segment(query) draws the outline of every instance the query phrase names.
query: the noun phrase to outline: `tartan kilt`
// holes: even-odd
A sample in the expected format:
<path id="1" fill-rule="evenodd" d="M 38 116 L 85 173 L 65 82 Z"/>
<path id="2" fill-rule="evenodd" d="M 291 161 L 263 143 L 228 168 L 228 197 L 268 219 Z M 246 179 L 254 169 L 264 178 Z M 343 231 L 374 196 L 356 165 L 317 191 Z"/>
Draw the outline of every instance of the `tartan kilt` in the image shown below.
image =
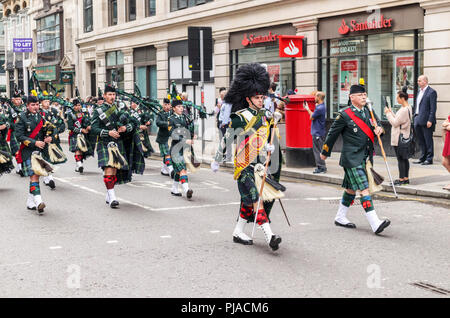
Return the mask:
<path id="1" fill-rule="evenodd" d="M 92 146 L 89 134 L 84 134 L 84 135 L 88 150 L 87 152 L 83 152 L 83 159 L 85 159 L 91 156 L 94 156 L 94 150 Z M 75 151 L 80 151 L 77 145 L 77 134 L 72 134 L 70 135 L 69 136 L 69 151 L 73 153 L 77 152 Z"/>
<path id="2" fill-rule="evenodd" d="M 362 164 L 356 167 L 350 168 L 344 168 L 345 173 L 343 182 L 342 187 L 346 189 L 357 190 L 364 190 L 369 188 L 369 184 L 366 169 L 366 165 L 364 161 Z"/>
<path id="3" fill-rule="evenodd" d="M 248 166 L 242 171 L 237 181 L 238 189 L 241 197 L 241 201 L 246 205 L 251 205 L 257 202 L 259 198 L 259 193 L 257 188 L 255 184 L 254 170 L 253 166 Z"/>
<path id="4" fill-rule="evenodd" d="M 10 147 L 11 153 L 13 156 L 18 152 L 20 148 L 20 144 L 21 144 L 17 139 L 14 131 L 11 131 L 10 142 Z"/>
<path id="5" fill-rule="evenodd" d="M 6 154 L 9 155 L 10 161 L 6 163 L 2 164 L 0 164 L 0 175 L 4 174 L 5 173 L 9 173 L 14 169 L 14 165 L 12 161 L 12 158 L 9 146 L 7 142 L 2 140 L 1 142 L 0 140 L 0 149 L 1 151 L 6 153 L 5 155 L 6 157 Z"/>
<path id="6" fill-rule="evenodd" d="M 32 168 L 31 163 L 31 158 L 28 159 L 23 161 L 22 164 L 22 171 L 24 176 L 30 177 L 34 175 L 35 174 Z"/>
<path id="7" fill-rule="evenodd" d="M 132 181 L 132 174 L 135 173 L 142 175 L 145 169 L 145 161 L 144 154 L 142 148 L 142 143 L 140 139 L 139 133 L 135 131 L 132 135 L 125 139 L 123 141 L 127 161 L 128 161 L 130 168 L 125 170 L 119 170 L 116 175 L 118 184 L 124 184 Z"/>
<path id="8" fill-rule="evenodd" d="M 100 139 L 98 143 L 97 144 L 98 167 L 103 169 L 107 167 L 108 167 L 108 163 L 109 159 L 107 144 L 108 145 L 109 141 L 104 141 Z M 118 139 L 114 141 L 117 145 L 120 153 L 126 158 L 127 158 L 122 139 Z M 123 168 L 124 170 L 128 170 L 128 162 Z"/>
<path id="9" fill-rule="evenodd" d="M 170 152 L 171 159 L 173 168 L 175 173 L 178 173 L 182 171 L 182 170 L 186 170 L 186 164 L 184 160 L 183 154 L 184 150 L 183 152 L 184 147 L 183 149 L 182 147 L 178 153 L 174 151 L 173 152 L 173 147 L 171 147 Z"/>
<path id="10" fill-rule="evenodd" d="M 149 157 L 154 151 L 153 147 L 152 147 L 148 133 L 146 130 L 141 132 L 142 136 L 143 134 L 143 140 L 141 140 L 142 145 L 144 145 L 147 149 L 147 151 L 143 153 L 145 158 Z"/>
<path id="11" fill-rule="evenodd" d="M 55 165 L 60 164 L 67 162 L 67 157 L 66 155 L 66 160 L 62 162 L 52 162 L 50 159 L 49 153 L 48 150 L 48 145 L 46 145 L 46 146 L 42 151 L 42 155 L 43 159 L 50 163 Z M 59 137 L 53 140 L 55 141 L 51 142 L 56 145 L 59 150 L 61 150 L 61 152 L 64 152 L 60 144 L 60 142 Z"/>
<path id="12" fill-rule="evenodd" d="M 159 143 L 159 148 L 161 157 L 163 157 L 163 159 L 166 155 L 170 155 L 170 151 L 169 147 L 168 142 L 164 143 Z"/>

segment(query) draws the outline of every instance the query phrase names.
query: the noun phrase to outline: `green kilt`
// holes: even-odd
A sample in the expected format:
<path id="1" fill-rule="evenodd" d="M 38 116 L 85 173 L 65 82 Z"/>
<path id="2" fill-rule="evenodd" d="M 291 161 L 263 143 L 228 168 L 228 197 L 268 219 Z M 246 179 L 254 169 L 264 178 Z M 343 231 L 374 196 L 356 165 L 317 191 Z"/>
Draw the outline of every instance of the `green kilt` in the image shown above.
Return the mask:
<path id="1" fill-rule="evenodd" d="M 166 157 L 164 156 L 170 155 L 170 151 L 169 147 L 168 142 L 164 143 L 159 143 L 159 148 L 161 157 Z"/>
<path id="2" fill-rule="evenodd" d="M 22 171 L 24 176 L 30 177 L 34 175 L 35 174 L 33 170 L 32 171 L 31 161 L 31 157 L 30 159 L 24 160 L 23 159 L 22 166 Z"/>
<path id="3" fill-rule="evenodd" d="M 366 166 L 365 162 L 360 165 L 356 167 L 350 168 L 344 168 L 345 173 L 343 182 L 342 187 L 346 189 L 350 189 L 355 191 L 358 190 L 364 190 L 369 188 L 369 184 L 367 175 L 366 170 Z"/>
<path id="4" fill-rule="evenodd" d="M 172 164 L 173 168 L 175 173 L 178 173 L 182 171 L 182 170 L 186 170 L 186 164 L 184 160 L 183 153 L 183 148 L 182 147 L 178 153 L 174 151 L 173 152 L 173 147 L 171 147 L 170 152 Z"/>
<path id="5" fill-rule="evenodd" d="M 10 173 L 14 168 L 14 164 L 12 163 L 12 159 L 11 152 L 9 146 L 5 140 L 0 140 L 0 150 L 4 153 L 2 154 L 10 159 L 10 161 L 6 163 L 0 164 L 0 175 L 4 174 L 5 173 Z"/>
<path id="6" fill-rule="evenodd" d="M 11 131 L 10 140 L 10 146 L 11 154 L 14 156 L 20 148 L 20 144 L 22 144 L 17 140 L 16 135 L 14 131 Z"/>
<path id="7" fill-rule="evenodd" d="M 47 161 L 52 164 L 62 164 L 66 162 L 67 162 L 67 155 L 65 160 L 62 162 L 52 162 L 50 159 L 50 157 L 48 151 L 48 147 L 47 143 L 45 147 L 42 151 L 42 155 L 43 159 Z M 63 152 L 63 150 L 60 144 L 60 141 L 59 136 L 56 138 L 53 137 L 52 143 L 55 144 L 60 151 Z"/>
<path id="8" fill-rule="evenodd" d="M 154 151 L 154 150 L 151 144 L 149 136 L 148 131 L 141 131 L 140 134 L 141 137 L 141 134 L 143 138 L 141 140 L 142 145 L 146 147 L 144 148 L 147 148 L 145 152 L 143 153 L 145 158 L 149 157 Z"/>
<path id="9" fill-rule="evenodd" d="M 83 152 L 83 159 L 85 159 L 91 156 L 94 156 L 94 152 L 95 144 L 93 148 L 92 143 L 92 139 L 91 134 L 84 134 L 84 135 L 88 150 L 87 152 Z M 77 145 L 77 134 L 69 134 L 69 151 L 73 153 L 77 152 L 75 151 L 80 151 Z"/>
<path id="10" fill-rule="evenodd" d="M 251 205 L 258 202 L 259 197 L 259 193 L 256 187 L 255 183 L 254 170 L 253 166 L 248 166 L 242 171 L 238 179 L 237 178 L 238 189 L 241 197 L 241 201 L 246 205 Z"/>

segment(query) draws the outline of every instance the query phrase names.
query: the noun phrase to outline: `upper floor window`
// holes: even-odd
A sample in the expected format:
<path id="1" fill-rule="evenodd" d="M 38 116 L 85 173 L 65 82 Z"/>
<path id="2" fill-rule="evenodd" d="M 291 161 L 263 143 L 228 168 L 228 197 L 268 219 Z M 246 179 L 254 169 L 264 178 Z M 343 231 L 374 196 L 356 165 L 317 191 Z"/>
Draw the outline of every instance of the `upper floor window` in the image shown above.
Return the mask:
<path id="1" fill-rule="evenodd" d="M 93 30 L 93 3 L 92 5 L 93 0 L 85 0 L 83 1 L 84 9 L 83 7 L 84 13 L 84 32 L 89 32 Z"/>
<path id="2" fill-rule="evenodd" d="M 146 16 L 152 16 L 156 15 L 156 0 L 146 0 L 145 5 L 146 3 Z"/>
<path id="3" fill-rule="evenodd" d="M 108 14 L 109 26 L 117 25 L 118 21 L 117 6 L 117 0 L 109 0 L 108 3 Z"/>
<path id="4" fill-rule="evenodd" d="M 213 1 L 214 0 L 171 0 L 171 11 L 175 11 L 202 4 Z"/>
<path id="5" fill-rule="evenodd" d="M 128 0 L 127 3 L 127 21 L 132 21 L 136 20 L 136 0 Z"/>
<path id="6" fill-rule="evenodd" d="M 37 20 L 37 50 L 38 64 L 43 63 L 60 60 L 60 18 L 59 14 L 54 14 Z"/>

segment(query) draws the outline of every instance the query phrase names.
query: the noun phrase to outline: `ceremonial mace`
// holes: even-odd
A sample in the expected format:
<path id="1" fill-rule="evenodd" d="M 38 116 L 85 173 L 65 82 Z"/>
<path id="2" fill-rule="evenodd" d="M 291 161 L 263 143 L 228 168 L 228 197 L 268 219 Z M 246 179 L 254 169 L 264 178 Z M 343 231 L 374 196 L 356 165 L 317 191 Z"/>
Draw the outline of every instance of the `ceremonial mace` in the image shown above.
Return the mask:
<path id="1" fill-rule="evenodd" d="M 396 199 L 398 196 L 395 187 L 390 171 L 386 156 L 381 139 L 379 135 L 377 135 L 379 143 L 381 150 L 386 166 L 388 173 L 392 186 Z M 376 128 L 377 126 L 377 122 L 375 119 L 372 108 L 373 102 L 369 99 L 367 99 L 367 105 L 369 109 L 374 127 Z"/>
<path id="2" fill-rule="evenodd" d="M 264 173 L 260 189 L 256 212 L 255 215 L 254 224 L 251 237 L 253 238 L 255 229 L 256 226 L 258 213 L 261 201 L 263 189 L 265 184 L 265 182 L 267 175 L 268 166 L 270 161 L 271 153 L 272 152 L 269 152 L 267 157 L 266 162 Z M 271 137 L 270 145 L 273 145 L 274 136 L 277 123 L 282 117 L 281 113 L 275 112 L 273 114 L 274 124 Z M 284 212 L 289 225 L 289 221 L 283 207 L 283 212 Z M 280 199 L 280 203 L 281 205 L 281 201 Z"/>

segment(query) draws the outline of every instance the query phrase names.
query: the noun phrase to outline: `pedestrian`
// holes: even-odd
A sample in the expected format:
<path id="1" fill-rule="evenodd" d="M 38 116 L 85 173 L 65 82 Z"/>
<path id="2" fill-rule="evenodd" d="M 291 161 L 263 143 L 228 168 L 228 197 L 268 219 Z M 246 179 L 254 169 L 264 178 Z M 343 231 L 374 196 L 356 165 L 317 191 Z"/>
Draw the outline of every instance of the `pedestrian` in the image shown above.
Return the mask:
<path id="1" fill-rule="evenodd" d="M 392 126 L 391 133 L 391 146 L 393 146 L 397 158 L 399 173 L 399 179 L 394 181 L 394 185 L 400 185 L 409 184 L 409 149 L 406 147 L 399 147 L 399 139 L 401 135 L 404 138 L 410 138 L 411 127 L 412 109 L 408 102 L 409 97 L 407 93 L 407 87 L 405 86 L 403 90 L 397 93 L 397 103 L 401 105 L 401 108 L 394 114 L 391 108 L 385 107 L 384 111 L 389 122 Z"/>
<path id="2" fill-rule="evenodd" d="M 106 202 L 111 208 L 117 208 L 119 203 L 116 197 L 114 188 L 116 184 L 124 184 L 132 181 L 132 172 L 142 174 L 145 168 L 144 156 L 141 151 L 142 147 L 137 131 L 129 117 L 126 109 L 119 109 L 115 102 L 116 96 L 116 89 L 110 85 L 106 85 L 103 96 L 105 102 L 95 110 L 91 121 L 92 133 L 98 136 L 97 150 L 98 160 L 98 166 L 103 170 L 104 174 L 103 180 L 107 189 Z"/>
<path id="3" fill-rule="evenodd" d="M 313 113 L 306 102 L 304 104 L 305 108 L 310 115 L 311 125 L 311 133 L 313 144 L 313 152 L 317 168 L 312 172 L 316 174 L 321 173 L 325 173 L 327 170 L 325 161 L 320 158 L 320 154 L 322 150 L 325 139 L 326 133 L 326 107 L 324 102 L 325 98 L 325 93 L 320 91 L 315 92 L 315 103 L 316 105 Z"/>
<path id="4" fill-rule="evenodd" d="M 276 100 L 276 96 L 275 92 L 277 88 L 277 84 L 273 82 L 269 85 L 268 94 L 266 97 L 264 101 L 264 108 L 268 110 L 273 113 L 275 111 L 277 104 Z"/>
<path id="5" fill-rule="evenodd" d="M 27 208 L 31 210 L 36 210 L 37 208 L 39 215 L 43 213 L 46 206 L 42 199 L 39 181 L 41 173 L 38 164 L 44 160 L 40 156 L 40 155 L 45 146 L 52 142 L 52 137 L 46 136 L 45 133 L 45 120 L 39 112 L 39 99 L 31 94 L 27 99 L 26 106 L 26 110 L 20 113 L 15 128 L 17 139 L 20 143 L 20 147 L 19 154 L 21 158 L 23 175 L 30 178 L 29 193 L 27 201 Z"/>
<path id="6" fill-rule="evenodd" d="M 226 93 L 226 89 L 225 87 L 221 87 L 220 89 L 219 87 L 219 96 L 216 100 L 214 112 L 216 115 L 216 121 L 219 132 L 221 129 L 220 130 L 221 123 L 219 117 L 220 116 L 220 112 L 223 102 Z"/>
<path id="7" fill-rule="evenodd" d="M 450 114 L 447 119 L 442 125 L 443 129 L 444 129 L 443 133 L 445 133 L 445 138 L 444 147 L 442 155 L 443 157 L 442 161 L 442 165 L 450 172 Z M 443 189 L 450 191 L 450 184 L 446 185 L 448 186 L 443 187 Z"/>
<path id="8" fill-rule="evenodd" d="M 221 139 L 226 135 L 227 130 L 229 130 L 230 118 L 232 105 L 231 104 L 224 101 L 221 108 L 219 118 L 220 123 Z M 226 146 L 223 150 L 223 159 L 226 163 L 232 160 L 232 145 L 234 141 L 234 136 L 233 138 L 225 139 L 226 145 Z"/>
<path id="9" fill-rule="evenodd" d="M 274 153 L 275 147 L 269 143 L 272 134 L 273 121 L 267 117 L 267 112 L 264 108 L 264 99 L 270 84 L 269 75 L 264 67 L 257 63 L 242 65 L 236 72 L 235 77 L 225 98 L 225 102 L 232 104 L 230 128 L 234 130 L 233 134 L 238 136 L 238 143 L 239 147 L 236 152 L 234 178 L 237 182 L 240 198 L 239 216 L 233 234 L 233 242 L 252 246 L 253 240 L 243 232 L 246 224 L 250 222 L 256 222 L 263 233 L 268 246 L 274 251 L 278 249 L 282 238 L 271 231 L 269 216 L 274 200 L 264 202 L 264 197 L 259 200 L 259 189 L 256 185 L 256 166 L 265 163 L 267 152 Z M 221 142 L 210 168 L 215 172 L 219 169 L 219 164 L 225 145 L 226 136 Z M 267 173 L 278 183 L 281 172 L 281 165 L 279 161 L 275 170 Z M 281 150 L 277 146 L 278 158 L 281 162 Z"/>
<path id="10" fill-rule="evenodd" d="M 5 173 L 9 173 L 14 170 L 14 166 L 12 161 L 12 157 L 10 148 L 6 140 L 7 139 L 8 131 L 10 127 L 10 122 L 8 118 L 3 111 L 3 107 L 0 107 L 0 176 Z"/>
<path id="11" fill-rule="evenodd" d="M 173 114 L 169 118 L 169 122 L 168 129 L 171 134 L 172 142 L 170 150 L 174 171 L 174 180 L 171 192 L 172 195 L 177 196 L 182 196 L 178 188 L 180 183 L 188 200 L 192 199 L 193 191 L 189 187 L 186 163 L 184 157 L 184 152 L 191 148 L 193 146 L 195 137 L 194 132 L 194 127 L 193 123 L 187 115 L 183 111 L 184 107 L 181 101 L 175 98 L 172 101 Z"/>
<path id="12" fill-rule="evenodd" d="M 15 90 L 12 96 L 11 101 L 11 106 L 17 116 L 13 120 L 13 124 L 10 128 L 10 146 L 11 152 L 15 157 L 17 165 L 16 168 L 16 174 L 18 174 L 22 177 L 24 177 L 22 166 L 22 160 L 19 152 L 20 143 L 17 138 L 15 132 L 15 124 L 20 113 L 26 110 L 26 107 L 22 99 L 21 93 L 19 90 Z"/>
<path id="13" fill-rule="evenodd" d="M 164 97 L 163 102 L 163 109 L 158 112 L 156 120 L 156 124 L 159 128 L 157 135 L 156 141 L 159 145 L 160 153 L 161 158 L 162 156 L 163 164 L 161 170 L 162 175 L 174 177 L 174 175 L 171 157 L 168 142 L 170 135 L 168 128 L 169 124 L 169 118 L 172 113 L 172 107 L 169 99 Z"/>
<path id="14" fill-rule="evenodd" d="M 433 134 L 435 128 L 436 120 L 437 98 L 437 92 L 428 85 L 428 76 L 422 75 L 418 77 L 419 92 L 416 99 L 416 103 L 414 111 L 414 131 L 421 148 L 421 155 L 418 161 L 412 162 L 416 164 L 429 165 L 433 164 L 434 151 Z"/>
<path id="15" fill-rule="evenodd" d="M 350 98 L 352 106 L 341 109 L 331 127 L 326 138 L 321 155 L 322 160 L 326 160 L 331 154 L 332 149 L 337 139 L 341 134 L 343 143 L 340 160 L 340 164 L 344 169 L 344 178 L 342 186 L 345 190 L 343 194 L 335 220 L 335 225 L 350 228 L 356 228 L 356 225 L 348 220 L 346 216 L 349 208 L 352 204 L 356 196 L 356 191 L 360 191 L 361 195 L 360 201 L 372 230 L 375 234 L 379 234 L 390 224 L 389 220 L 380 220 L 375 211 L 371 195 L 369 191 L 369 182 L 366 167 L 368 159 L 373 163 L 374 143 L 374 134 L 379 135 L 384 131 L 379 124 L 374 128 L 371 122 L 372 121 L 370 112 L 366 105 L 367 94 L 364 87 L 360 85 L 352 85 L 350 89 Z M 375 119 L 379 122 L 379 119 L 374 115 Z"/>

